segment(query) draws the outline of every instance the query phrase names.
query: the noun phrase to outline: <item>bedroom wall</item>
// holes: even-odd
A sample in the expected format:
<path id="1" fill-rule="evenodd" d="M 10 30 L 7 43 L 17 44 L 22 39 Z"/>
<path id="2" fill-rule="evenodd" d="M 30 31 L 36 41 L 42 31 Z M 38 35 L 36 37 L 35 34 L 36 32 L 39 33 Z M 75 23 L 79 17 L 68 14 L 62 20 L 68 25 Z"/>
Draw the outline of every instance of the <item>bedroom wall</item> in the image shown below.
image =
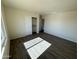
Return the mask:
<path id="1" fill-rule="evenodd" d="M 66 12 L 56 13 L 52 13 L 44 16 L 45 20 L 44 29 L 45 32 L 59 37 L 64 38 L 71 41 L 76 42 L 77 42 L 77 12 L 75 11 L 69 11 L 71 12 Z"/>
<path id="2" fill-rule="evenodd" d="M 37 17 L 37 33 L 39 33 L 39 14 L 31 12 L 30 12 L 23 10 L 17 9 L 15 8 L 5 7 L 5 11 L 7 22 L 8 29 L 9 33 L 10 39 L 13 39 L 21 37 L 32 34 L 32 17 Z"/>

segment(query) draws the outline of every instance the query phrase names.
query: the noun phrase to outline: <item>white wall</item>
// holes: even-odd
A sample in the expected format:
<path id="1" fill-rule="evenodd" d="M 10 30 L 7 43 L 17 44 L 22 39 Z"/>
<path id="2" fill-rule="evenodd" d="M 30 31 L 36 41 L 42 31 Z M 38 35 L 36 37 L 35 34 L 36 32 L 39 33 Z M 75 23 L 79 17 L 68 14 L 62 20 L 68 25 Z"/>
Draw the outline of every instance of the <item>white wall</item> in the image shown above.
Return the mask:
<path id="1" fill-rule="evenodd" d="M 3 24 L 5 32 L 5 42 L 1 52 L 2 52 L 2 59 L 9 59 L 9 50 L 10 40 L 9 40 L 7 28 L 6 23 L 6 19 L 4 10 L 4 6 L 2 4 L 1 7 L 1 13 L 2 17 L 1 15 L 3 22 Z"/>
<path id="2" fill-rule="evenodd" d="M 70 12 L 66 12 L 56 13 L 52 13 L 48 15 L 45 15 L 44 19 L 45 18 L 44 30 L 45 32 L 53 35 L 58 36 L 62 38 L 68 39 L 69 40 L 75 42 L 77 41 L 77 32 L 76 34 L 77 30 L 77 24 L 76 26 L 77 22 L 77 17 L 76 13 L 77 15 L 76 11 L 72 11 Z"/>
<path id="3" fill-rule="evenodd" d="M 7 24 L 10 37 L 10 39 L 14 39 L 20 37 L 26 36 L 27 35 L 32 34 L 32 17 L 37 17 L 37 26 L 38 24 L 37 29 L 37 34 L 39 31 L 39 15 L 36 13 L 31 12 L 27 12 L 27 11 L 14 8 L 6 7 L 5 8 L 5 12 L 7 20 Z"/>

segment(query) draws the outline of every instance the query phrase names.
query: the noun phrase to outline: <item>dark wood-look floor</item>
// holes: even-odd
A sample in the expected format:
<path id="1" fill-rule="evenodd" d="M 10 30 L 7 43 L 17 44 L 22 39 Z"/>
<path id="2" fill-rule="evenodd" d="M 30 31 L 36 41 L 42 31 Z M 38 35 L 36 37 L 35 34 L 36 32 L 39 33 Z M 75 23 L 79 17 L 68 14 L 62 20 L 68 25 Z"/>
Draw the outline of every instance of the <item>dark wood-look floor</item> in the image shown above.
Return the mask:
<path id="1" fill-rule="evenodd" d="M 49 42 L 52 44 L 39 58 L 37 59 L 77 59 L 77 50 L 76 43 L 63 39 L 58 37 L 54 36 L 44 33 L 38 33 L 40 34 L 35 34 L 20 38 L 15 39 L 10 41 L 10 57 L 11 55 L 10 59 L 30 59 L 30 57 L 27 52 L 27 51 L 24 46 L 23 43 L 33 39 L 33 38 L 40 37 Z"/>

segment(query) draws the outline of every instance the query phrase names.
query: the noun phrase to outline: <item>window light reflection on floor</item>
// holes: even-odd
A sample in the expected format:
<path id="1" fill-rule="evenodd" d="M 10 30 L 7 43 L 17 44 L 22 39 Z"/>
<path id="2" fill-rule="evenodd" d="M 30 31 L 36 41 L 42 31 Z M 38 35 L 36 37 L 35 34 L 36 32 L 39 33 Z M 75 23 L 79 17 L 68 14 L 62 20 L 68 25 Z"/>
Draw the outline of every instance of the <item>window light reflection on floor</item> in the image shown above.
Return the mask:
<path id="1" fill-rule="evenodd" d="M 31 58 L 32 59 L 36 59 L 44 52 L 51 46 L 51 44 L 43 39 L 39 37 L 36 38 L 31 40 L 24 43 L 24 45 L 27 50 L 27 51 L 29 54 Z"/>

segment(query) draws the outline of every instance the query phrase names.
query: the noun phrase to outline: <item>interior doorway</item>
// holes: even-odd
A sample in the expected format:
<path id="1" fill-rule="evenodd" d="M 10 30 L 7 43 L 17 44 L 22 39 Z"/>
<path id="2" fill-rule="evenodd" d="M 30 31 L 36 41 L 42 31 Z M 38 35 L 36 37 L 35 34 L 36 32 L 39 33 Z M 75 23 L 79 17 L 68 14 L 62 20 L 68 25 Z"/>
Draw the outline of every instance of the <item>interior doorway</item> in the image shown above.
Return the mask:
<path id="1" fill-rule="evenodd" d="M 36 17 L 32 17 L 32 34 L 38 33 L 37 32 L 37 18 Z"/>
<path id="2" fill-rule="evenodd" d="M 44 32 L 44 17 L 43 19 L 42 15 L 40 15 L 40 19 L 39 22 L 40 20 L 39 25 L 39 29 L 40 27 L 39 32 Z"/>
<path id="3" fill-rule="evenodd" d="M 41 29 L 40 27 L 40 32 L 44 32 L 44 19 L 41 19 L 40 25 Z"/>

